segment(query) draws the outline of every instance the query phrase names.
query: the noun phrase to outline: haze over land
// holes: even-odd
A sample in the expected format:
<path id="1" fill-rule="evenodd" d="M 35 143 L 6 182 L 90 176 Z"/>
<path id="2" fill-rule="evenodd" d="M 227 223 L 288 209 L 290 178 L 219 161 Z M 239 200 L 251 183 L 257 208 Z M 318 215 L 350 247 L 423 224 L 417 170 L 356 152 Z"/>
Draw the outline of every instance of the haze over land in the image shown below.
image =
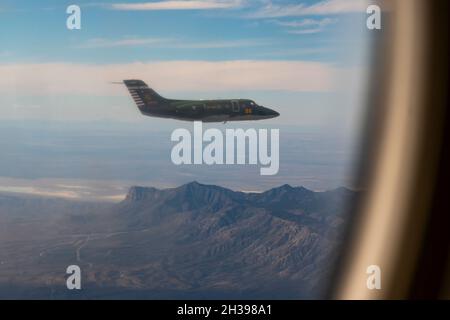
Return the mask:
<path id="1" fill-rule="evenodd" d="M 176 144 L 170 141 L 171 129 L 180 125 L 192 129 L 192 124 L 179 122 L 171 123 L 167 120 L 167 127 L 159 128 L 151 125 L 152 119 L 140 125 L 123 124 L 111 126 L 107 123 L 82 124 L 18 122 L 6 124 L 0 127 L 0 134 L 9 139 L 0 139 L 0 148 L 2 152 L 0 159 L 0 191 L 5 191 L 51 196 L 58 196 L 75 199 L 121 201 L 131 185 L 145 185 L 159 187 L 174 187 L 193 180 L 219 185 L 242 191 L 263 191 L 283 184 L 302 185 L 314 190 L 324 190 L 342 186 L 353 187 L 353 162 L 356 157 L 353 146 L 343 137 L 308 128 L 284 127 L 280 128 L 280 171 L 275 177 L 260 176 L 258 166 L 216 165 L 189 165 L 175 166 L 170 159 L 171 148 Z M 234 126 L 219 124 L 218 128 L 223 130 Z M 244 128 L 253 126 L 253 124 L 244 124 Z M 263 123 L 257 126 L 267 128 Z"/>

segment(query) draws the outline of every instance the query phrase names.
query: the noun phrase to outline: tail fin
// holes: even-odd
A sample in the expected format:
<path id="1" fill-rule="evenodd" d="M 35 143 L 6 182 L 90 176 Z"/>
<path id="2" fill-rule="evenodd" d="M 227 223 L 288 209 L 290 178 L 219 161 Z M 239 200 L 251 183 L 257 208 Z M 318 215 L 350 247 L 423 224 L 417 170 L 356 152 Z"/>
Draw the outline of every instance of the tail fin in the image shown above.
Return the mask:
<path id="1" fill-rule="evenodd" d="M 158 106 L 159 104 L 163 103 L 166 99 L 161 96 L 152 89 L 148 87 L 144 81 L 140 80 L 122 80 L 128 89 L 134 101 L 138 107 L 141 112 L 151 112 L 151 109 Z"/>

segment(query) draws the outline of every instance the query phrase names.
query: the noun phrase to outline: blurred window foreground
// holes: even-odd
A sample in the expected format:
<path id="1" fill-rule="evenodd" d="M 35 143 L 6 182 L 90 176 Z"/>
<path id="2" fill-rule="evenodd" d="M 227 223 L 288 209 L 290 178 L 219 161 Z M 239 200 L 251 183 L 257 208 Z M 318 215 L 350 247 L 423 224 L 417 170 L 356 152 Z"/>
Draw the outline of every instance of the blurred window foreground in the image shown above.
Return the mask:
<path id="1" fill-rule="evenodd" d="M 388 29 L 384 31 L 383 44 L 380 48 L 372 84 L 372 109 L 381 110 L 377 115 L 380 125 L 376 125 L 372 132 L 373 149 L 369 151 L 371 161 L 366 168 L 367 193 L 360 206 L 360 214 L 353 222 L 346 254 L 336 279 L 334 297 L 340 299 L 424 299 L 449 298 L 449 208 L 444 189 L 448 181 L 448 152 L 446 148 L 449 139 L 448 94 L 448 1 L 421 1 L 388 1 L 380 3 L 384 10 L 389 13 Z M 377 273 L 366 268 L 374 263 L 382 274 L 380 290 L 373 290 L 374 277 Z"/>

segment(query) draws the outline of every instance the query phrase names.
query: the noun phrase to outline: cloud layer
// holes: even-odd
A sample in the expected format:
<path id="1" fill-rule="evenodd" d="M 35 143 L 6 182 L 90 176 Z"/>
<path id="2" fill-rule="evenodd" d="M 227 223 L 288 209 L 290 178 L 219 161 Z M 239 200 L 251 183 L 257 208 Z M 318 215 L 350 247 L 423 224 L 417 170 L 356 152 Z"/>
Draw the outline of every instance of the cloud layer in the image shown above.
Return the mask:
<path id="1" fill-rule="evenodd" d="M 263 90 L 282 90 L 306 92 L 324 92 L 334 90 L 335 86 L 334 80 L 337 72 L 335 68 L 325 63 L 298 61 L 256 61 L 239 60 L 235 61 L 170 61 L 105 65 L 98 65 L 59 63 L 25 64 L 0 65 L 0 74 L 9 76 L 0 77 L 0 93 L 10 93 L 18 95 L 30 94 L 37 95 L 70 94 L 105 95 L 122 95 L 126 92 L 108 82 L 135 78 L 144 80 L 156 89 L 167 91 L 202 91 Z"/>
<path id="2" fill-rule="evenodd" d="M 197 10 L 220 9 L 224 9 L 235 8 L 241 6 L 241 0 L 171 0 L 169 1 L 146 2 L 144 3 L 116 3 L 111 5 L 111 8 L 115 10 L 129 10 L 138 11 L 161 10 Z"/>
<path id="3" fill-rule="evenodd" d="M 309 5 L 302 4 L 280 5 L 275 4 L 270 1 L 268 4 L 255 12 L 248 16 L 252 18 L 268 18 L 287 17 L 315 15 L 332 15 L 345 14 L 365 11 L 367 6 L 367 1 L 361 0 L 326 0 L 315 4 Z"/>
<path id="4" fill-rule="evenodd" d="M 184 40 L 173 38 L 135 38 L 110 39 L 102 38 L 97 38 L 91 39 L 80 45 L 76 46 L 78 48 L 102 48 L 125 47 L 140 47 L 163 48 L 188 49 L 209 49 L 232 48 L 245 47 L 268 46 L 273 44 L 272 41 L 265 39 L 247 39 L 227 40 L 205 41 L 200 42 L 190 41 L 189 42 Z"/>
<path id="5" fill-rule="evenodd" d="M 336 19 L 326 18 L 321 19 L 305 19 L 298 21 L 275 21 L 275 23 L 281 26 L 288 28 L 286 32 L 293 34 L 311 34 L 321 32 L 329 25 L 336 23 L 337 21 Z"/>

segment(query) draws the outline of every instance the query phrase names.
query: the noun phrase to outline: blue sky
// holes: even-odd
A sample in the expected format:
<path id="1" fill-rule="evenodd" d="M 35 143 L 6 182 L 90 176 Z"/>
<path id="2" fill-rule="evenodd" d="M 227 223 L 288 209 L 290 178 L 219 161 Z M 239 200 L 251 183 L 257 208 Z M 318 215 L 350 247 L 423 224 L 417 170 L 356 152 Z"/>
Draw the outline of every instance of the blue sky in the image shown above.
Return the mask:
<path id="1" fill-rule="evenodd" d="M 352 52 L 346 48 L 360 46 L 359 39 L 349 32 L 349 27 L 355 20 L 364 16 L 354 0 L 337 0 L 334 6 L 342 9 L 333 11 L 333 1 L 286 1 L 232 0 L 224 1 L 229 7 L 208 9 L 172 10 L 126 10 L 122 7 L 117 7 L 117 3 L 124 3 L 129 5 L 145 3 L 107 0 L 94 4 L 88 1 L 20 1 L 2 0 L 0 6 L 0 42 L 0 57 L 2 62 L 40 62 L 59 61 L 103 64 L 155 60 L 233 60 L 238 59 L 281 60 L 302 60 L 344 63 L 341 58 L 342 54 Z M 65 11 L 69 4 L 78 4 L 82 10 L 82 30 L 68 31 L 65 26 L 67 15 Z M 320 3 L 332 3 L 323 10 L 307 10 Z M 220 0 L 203 0 L 198 2 L 221 4 Z M 173 3 L 173 1 L 160 1 L 160 3 Z"/>

